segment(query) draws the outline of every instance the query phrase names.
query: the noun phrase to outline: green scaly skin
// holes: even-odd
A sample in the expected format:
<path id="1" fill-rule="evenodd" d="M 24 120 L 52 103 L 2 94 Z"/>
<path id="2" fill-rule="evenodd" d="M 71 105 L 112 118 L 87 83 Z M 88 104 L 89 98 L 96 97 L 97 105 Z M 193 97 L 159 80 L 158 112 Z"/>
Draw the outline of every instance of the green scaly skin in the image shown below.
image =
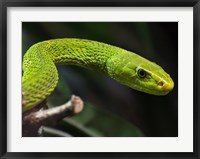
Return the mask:
<path id="1" fill-rule="evenodd" d="M 86 68 L 105 73 L 112 78 L 124 85 L 126 85 L 134 89 L 151 94 L 158 95 L 165 95 L 174 88 L 174 83 L 170 76 L 158 65 L 132 52 L 123 49 L 118 47 L 113 46 L 103 43 L 95 41 L 80 39 L 76 39 L 66 38 L 64 39 L 57 39 L 40 42 L 34 45 L 28 50 L 24 56 L 23 64 L 23 68 L 24 72 L 22 80 L 22 88 L 24 93 L 23 100 L 24 101 L 23 108 L 23 112 L 27 111 L 40 103 L 45 99 L 52 93 L 56 86 L 58 81 L 58 73 L 55 64 L 69 64 L 81 66 Z M 141 78 L 138 74 L 139 68 L 145 71 L 146 76 Z"/>

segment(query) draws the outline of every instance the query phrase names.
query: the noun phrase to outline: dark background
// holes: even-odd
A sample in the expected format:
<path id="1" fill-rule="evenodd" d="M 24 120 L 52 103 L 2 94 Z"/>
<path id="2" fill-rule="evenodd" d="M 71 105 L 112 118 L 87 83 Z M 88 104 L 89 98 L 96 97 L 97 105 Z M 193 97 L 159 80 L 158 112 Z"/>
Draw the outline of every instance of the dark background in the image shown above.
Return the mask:
<path id="1" fill-rule="evenodd" d="M 136 136 L 159 137 L 178 137 L 178 23 L 174 22 L 122 22 L 70 22 L 63 23 L 49 22 L 22 22 L 22 48 L 24 54 L 29 47 L 35 43 L 45 40 L 57 38 L 81 38 L 99 41 L 120 47 L 138 54 L 160 65 L 164 70 L 170 74 L 175 84 L 174 90 L 165 96 L 156 96 L 147 94 L 133 90 L 116 82 L 105 75 L 79 67 L 66 65 L 62 66 L 58 66 L 59 74 L 59 82 L 57 87 L 53 94 L 48 99 L 50 105 L 58 105 L 67 101 L 73 93 L 79 96 L 85 101 L 85 108 L 83 112 L 67 121 L 68 125 L 62 124 L 54 128 L 70 133 L 74 136 L 85 136 L 80 131 L 84 132 L 89 136 Z"/>

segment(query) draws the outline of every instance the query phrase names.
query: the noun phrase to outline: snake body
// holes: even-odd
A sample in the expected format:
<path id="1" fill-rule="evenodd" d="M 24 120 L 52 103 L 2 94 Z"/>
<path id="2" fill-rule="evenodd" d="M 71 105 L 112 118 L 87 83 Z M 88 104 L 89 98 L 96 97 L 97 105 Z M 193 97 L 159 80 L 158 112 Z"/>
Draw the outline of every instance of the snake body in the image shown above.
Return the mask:
<path id="1" fill-rule="evenodd" d="M 23 67 L 22 88 L 24 93 L 23 98 L 24 103 L 22 108 L 24 112 L 32 108 L 43 101 L 45 99 L 52 93 L 56 86 L 58 81 L 58 72 L 55 64 L 69 64 L 81 66 L 93 70 L 102 72 L 106 74 L 120 83 L 128 86 L 139 91 L 145 92 L 150 94 L 159 95 L 165 95 L 174 88 L 174 83 L 169 74 L 166 73 L 160 66 L 155 63 L 148 60 L 132 52 L 125 50 L 121 48 L 100 42 L 89 40 L 81 39 L 65 38 L 63 39 L 56 39 L 44 41 L 37 43 L 30 47 L 24 56 L 23 63 Z"/>

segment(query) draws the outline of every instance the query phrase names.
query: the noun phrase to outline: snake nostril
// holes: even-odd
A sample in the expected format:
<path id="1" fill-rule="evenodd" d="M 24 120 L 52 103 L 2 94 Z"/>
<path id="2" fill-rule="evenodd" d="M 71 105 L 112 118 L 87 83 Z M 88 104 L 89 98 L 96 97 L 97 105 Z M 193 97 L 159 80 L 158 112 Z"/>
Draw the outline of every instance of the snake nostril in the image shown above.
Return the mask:
<path id="1" fill-rule="evenodd" d="M 161 81 L 157 83 L 159 84 L 158 85 L 162 87 L 164 84 L 165 83 Z"/>

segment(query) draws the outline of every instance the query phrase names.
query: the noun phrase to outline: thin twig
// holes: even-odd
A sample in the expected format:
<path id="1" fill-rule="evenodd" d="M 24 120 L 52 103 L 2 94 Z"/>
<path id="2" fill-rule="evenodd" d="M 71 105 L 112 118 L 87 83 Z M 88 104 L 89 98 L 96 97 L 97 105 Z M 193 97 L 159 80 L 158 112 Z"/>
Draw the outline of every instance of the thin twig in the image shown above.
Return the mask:
<path id="1" fill-rule="evenodd" d="M 38 135 L 42 137 L 74 137 L 72 135 L 63 131 L 50 127 L 45 126 L 41 126 L 38 131 Z"/>

